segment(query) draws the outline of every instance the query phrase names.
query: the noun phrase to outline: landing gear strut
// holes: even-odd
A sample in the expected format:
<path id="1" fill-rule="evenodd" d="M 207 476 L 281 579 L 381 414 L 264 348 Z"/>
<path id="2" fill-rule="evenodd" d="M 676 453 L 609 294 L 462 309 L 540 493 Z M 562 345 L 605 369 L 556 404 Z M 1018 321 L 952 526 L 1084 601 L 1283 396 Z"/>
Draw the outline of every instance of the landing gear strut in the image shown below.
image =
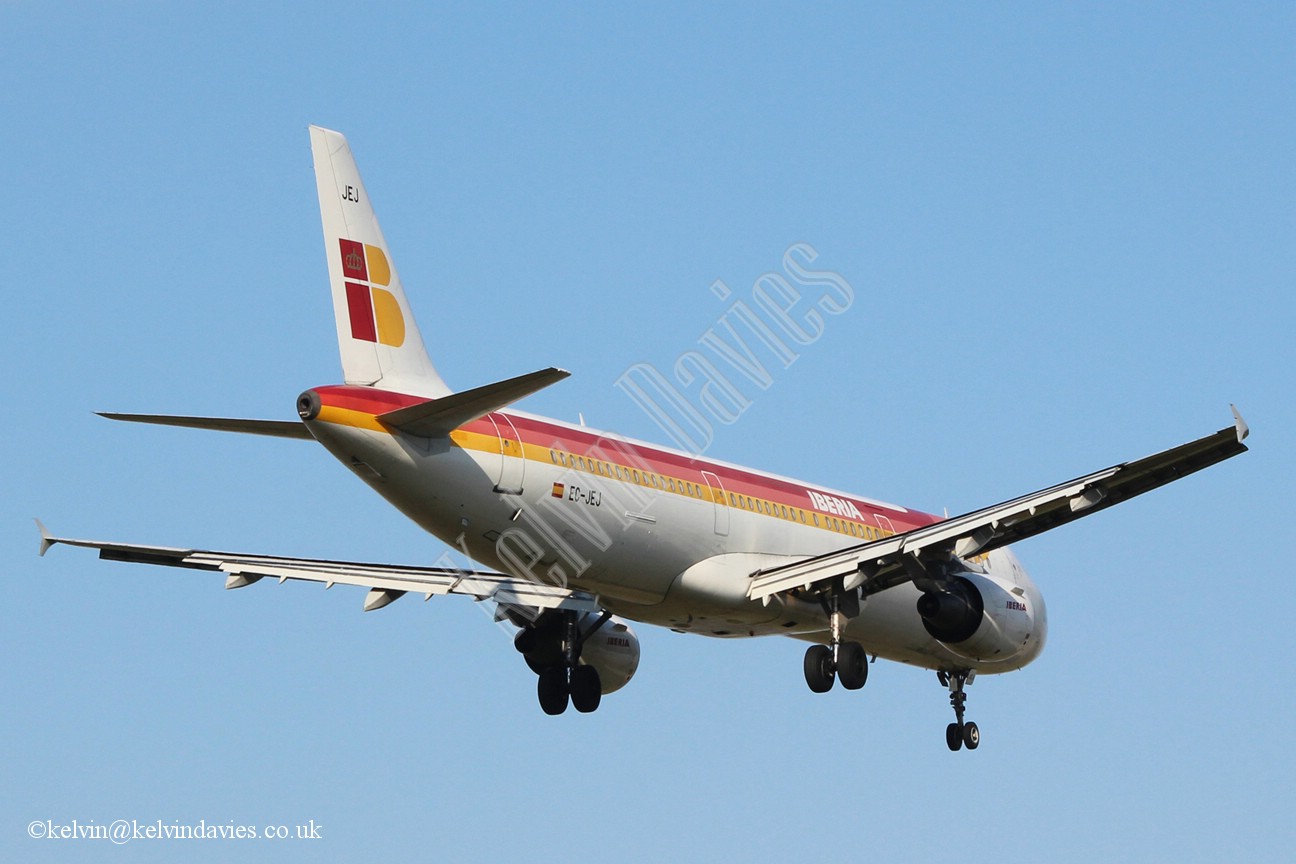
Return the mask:
<path id="1" fill-rule="evenodd" d="M 964 716 L 966 697 L 965 686 L 973 681 L 976 673 L 970 670 L 957 670 L 952 672 L 938 671 L 938 678 L 943 686 L 947 686 L 950 692 L 950 703 L 955 712 L 956 722 L 948 725 L 946 731 L 947 745 L 951 751 L 957 751 L 965 746 L 970 750 L 976 749 L 980 742 L 980 732 L 975 722 L 965 721 Z"/>
<path id="2" fill-rule="evenodd" d="M 830 601 L 825 604 L 829 612 L 831 645 L 814 645 L 807 649 L 804 661 L 804 672 L 808 686 L 813 692 L 820 693 L 831 690 L 835 681 L 839 681 L 848 691 L 862 688 L 867 681 L 868 671 L 868 658 L 862 645 L 857 642 L 842 642 L 840 637 L 848 616 L 859 615 L 859 602 L 857 594 L 843 596 L 835 592 Z"/>

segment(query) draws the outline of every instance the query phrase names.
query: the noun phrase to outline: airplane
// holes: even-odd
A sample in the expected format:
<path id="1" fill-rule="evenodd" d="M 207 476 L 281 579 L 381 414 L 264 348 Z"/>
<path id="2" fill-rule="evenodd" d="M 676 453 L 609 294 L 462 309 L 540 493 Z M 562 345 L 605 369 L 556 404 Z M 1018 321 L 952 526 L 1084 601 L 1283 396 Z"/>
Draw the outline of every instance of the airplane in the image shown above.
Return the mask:
<path id="1" fill-rule="evenodd" d="M 1188 443 L 951 518 L 947 518 L 534 414 L 505 408 L 570 374 L 552 367 L 465 390 L 453 391 L 440 377 L 426 349 L 347 140 L 338 132 L 314 126 L 309 129 L 344 383 L 310 388 L 297 398 L 297 421 L 106 413 L 110 419 L 316 441 L 405 516 L 486 570 L 468 570 L 443 554 L 444 566 L 402 566 L 210 551 L 56 537 L 39 522 L 41 556 L 54 544 L 94 548 L 103 559 L 221 572 L 229 589 L 246 587 L 264 578 L 366 587 L 363 609 L 372 612 L 408 594 L 465 596 L 493 602 L 495 619 L 516 627 L 514 646 L 537 676 L 537 700 L 546 715 L 595 711 L 604 696 L 627 685 L 638 667 L 641 646 L 631 621 L 722 639 L 781 635 L 809 642 L 802 669 L 810 690 L 860 689 L 877 657 L 935 671 L 955 713 L 945 732 L 949 750 L 978 748 L 981 732 L 965 715 L 966 689 L 977 675 L 1019 670 L 1041 654 L 1048 630 L 1044 598 L 1008 545 L 1099 511 L 1246 451 L 1247 425 L 1233 406 L 1233 425 Z"/>

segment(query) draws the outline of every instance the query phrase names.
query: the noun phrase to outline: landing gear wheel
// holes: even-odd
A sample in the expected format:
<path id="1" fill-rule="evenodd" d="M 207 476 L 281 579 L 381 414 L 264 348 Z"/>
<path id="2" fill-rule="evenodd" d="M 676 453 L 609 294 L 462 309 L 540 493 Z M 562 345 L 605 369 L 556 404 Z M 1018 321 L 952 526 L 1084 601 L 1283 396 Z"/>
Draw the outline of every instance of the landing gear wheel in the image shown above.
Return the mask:
<path id="1" fill-rule="evenodd" d="M 962 740 L 968 750 L 974 750 L 978 747 L 980 740 L 980 734 L 977 725 L 973 722 L 968 722 L 964 724 L 962 732 Z"/>
<path id="2" fill-rule="evenodd" d="M 843 687 L 849 690 L 856 690 L 862 688 L 867 681 L 868 671 L 868 662 L 866 653 L 862 645 L 856 642 L 846 642 L 839 645 L 836 663 L 836 674 Z"/>
<path id="3" fill-rule="evenodd" d="M 813 645 L 806 652 L 804 662 L 804 672 L 807 683 L 811 691 L 818 693 L 824 693 L 832 689 L 835 679 L 835 665 L 833 660 L 831 647 L 824 645 Z"/>
<path id="4" fill-rule="evenodd" d="M 592 666 L 583 665 L 573 668 L 571 675 L 571 704 L 579 713 L 590 713 L 597 709 L 601 700 L 601 682 L 597 669 Z"/>
<path id="5" fill-rule="evenodd" d="M 946 737 L 948 748 L 952 751 L 959 751 L 963 745 L 963 735 L 958 723 L 949 723 L 946 732 Z"/>
<path id="6" fill-rule="evenodd" d="M 567 679 L 567 670 L 561 666 L 553 666 L 540 672 L 537 687 L 538 698 L 542 710 L 548 715 L 555 716 L 564 713 L 568 704 L 569 689 Z"/>

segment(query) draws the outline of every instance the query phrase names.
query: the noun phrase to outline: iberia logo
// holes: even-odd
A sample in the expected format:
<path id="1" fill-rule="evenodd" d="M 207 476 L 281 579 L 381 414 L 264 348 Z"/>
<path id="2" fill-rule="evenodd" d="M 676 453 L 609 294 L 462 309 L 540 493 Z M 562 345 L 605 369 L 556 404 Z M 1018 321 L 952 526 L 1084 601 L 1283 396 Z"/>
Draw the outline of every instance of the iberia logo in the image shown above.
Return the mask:
<path id="1" fill-rule="evenodd" d="M 402 346 L 405 336 L 404 319 L 395 296 L 380 286 L 391 285 L 391 270 L 386 257 L 381 248 L 346 239 L 339 239 L 344 278 L 351 281 L 345 283 L 347 302 L 352 338 L 397 347 Z"/>

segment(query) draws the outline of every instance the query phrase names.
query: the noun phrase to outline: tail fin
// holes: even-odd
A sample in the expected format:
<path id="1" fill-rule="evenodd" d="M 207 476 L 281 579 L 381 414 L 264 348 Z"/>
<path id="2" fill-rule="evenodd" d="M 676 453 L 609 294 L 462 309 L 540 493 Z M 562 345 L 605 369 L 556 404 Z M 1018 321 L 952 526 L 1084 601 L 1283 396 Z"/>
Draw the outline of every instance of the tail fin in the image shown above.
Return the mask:
<path id="1" fill-rule="evenodd" d="M 313 126 L 309 127 L 342 365 L 347 384 L 376 385 L 414 395 L 438 398 L 451 392 L 433 366 L 414 320 L 373 209 L 345 137 L 337 132 Z"/>

